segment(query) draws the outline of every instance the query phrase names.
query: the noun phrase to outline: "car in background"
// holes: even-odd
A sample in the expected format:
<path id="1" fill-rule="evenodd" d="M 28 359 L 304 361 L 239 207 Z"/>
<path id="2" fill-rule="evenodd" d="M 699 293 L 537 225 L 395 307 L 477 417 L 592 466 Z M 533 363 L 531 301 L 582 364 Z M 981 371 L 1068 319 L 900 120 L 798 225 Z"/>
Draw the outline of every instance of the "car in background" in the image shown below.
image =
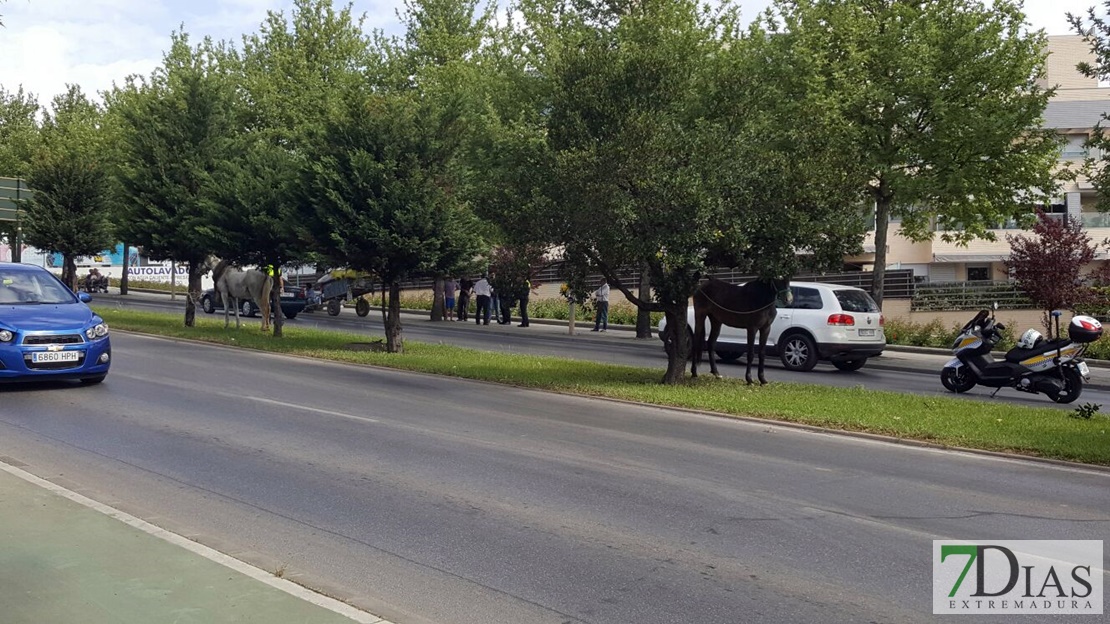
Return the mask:
<path id="1" fill-rule="evenodd" d="M 822 360 L 829 361 L 839 370 L 854 371 L 863 367 L 868 358 L 880 355 L 886 346 L 884 326 L 885 320 L 877 304 L 866 291 L 855 287 L 813 282 L 791 282 L 792 303 L 787 305 L 784 292 L 776 303 L 777 313 L 766 344 L 768 355 L 778 355 L 786 369 L 794 371 L 810 371 Z M 726 362 L 737 360 L 747 353 L 747 330 L 723 325 L 716 346 L 717 358 Z M 693 336 L 694 314 L 692 307 L 688 309 L 687 330 Z M 659 337 L 665 340 L 666 319 L 659 323 Z M 705 332 L 708 337 L 709 324 L 707 319 Z"/>
<path id="2" fill-rule="evenodd" d="M 298 314 L 303 311 L 308 303 L 304 288 L 286 284 L 280 295 L 280 304 L 283 315 L 290 320 L 295 319 Z M 201 301 L 202 310 L 211 315 L 218 310 L 223 310 L 223 304 L 215 289 L 208 289 L 202 294 Z M 241 316 L 253 317 L 260 314 L 260 310 L 253 300 L 246 299 L 239 302 Z"/>
<path id="3" fill-rule="evenodd" d="M 111 362 L 111 349 L 108 324 L 89 308 L 90 294 L 83 292 L 76 294 L 45 268 L 28 264 L 0 263 L 0 382 L 66 379 L 75 379 L 87 384 L 101 383 L 108 374 Z"/>

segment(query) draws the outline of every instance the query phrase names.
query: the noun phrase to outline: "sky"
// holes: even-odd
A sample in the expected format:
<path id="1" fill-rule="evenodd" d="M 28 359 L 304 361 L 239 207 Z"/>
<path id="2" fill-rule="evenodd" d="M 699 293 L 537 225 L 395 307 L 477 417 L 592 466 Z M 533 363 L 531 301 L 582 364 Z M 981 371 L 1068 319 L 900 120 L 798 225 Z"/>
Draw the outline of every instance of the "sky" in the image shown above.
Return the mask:
<path id="1" fill-rule="evenodd" d="M 131 74 L 149 75 L 161 62 L 172 31 L 182 26 L 195 42 L 206 36 L 238 42 L 243 34 L 256 32 L 268 10 L 291 12 L 292 0 L 0 0 L 0 17 L 5 25 L 0 28 L 0 85 L 12 92 L 21 86 L 47 105 L 54 95 L 64 92 L 67 84 L 77 84 L 92 96 Z M 1025 0 L 1025 11 L 1033 28 L 1044 28 L 1049 35 L 1070 34 L 1065 16 L 1068 12 L 1081 13 L 1104 0 Z M 366 15 L 366 27 L 400 35 L 397 9 L 403 5 L 402 0 L 353 0 L 354 13 Z M 743 16 L 750 21 L 769 4 L 769 0 L 739 0 Z M 336 6 L 345 6 L 345 0 L 337 0 Z"/>

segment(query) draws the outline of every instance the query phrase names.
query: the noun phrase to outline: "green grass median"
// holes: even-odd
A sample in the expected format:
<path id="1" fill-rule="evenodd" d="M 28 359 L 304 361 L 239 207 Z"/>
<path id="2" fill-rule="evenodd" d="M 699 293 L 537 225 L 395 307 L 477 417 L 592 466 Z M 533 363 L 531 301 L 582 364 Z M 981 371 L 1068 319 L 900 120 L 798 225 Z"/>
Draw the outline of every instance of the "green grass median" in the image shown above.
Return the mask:
<path id="1" fill-rule="evenodd" d="M 288 327 L 283 328 L 284 338 L 276 339 L 260 332 L 256 324 L 224 330 L 222 320 L 197 319 L 197 327 L 183 328 L 180 316 L 98 307 L 97 311 L 113 328 L 260 350 L 473 379 L 530 388 L 610 398 L 853 431 L 865 432 L 959 447 L 1009 452 L 1110 466 L 1110 418 L 1100 412 L 1089 419 L 1077 418 L 1074 411 L 1017 406 L 999 401 L 972 401 L 940 396 L 933 397 L 874 390 L 776 382 L 764 387 L 746 385 L 743 380 L 703 377 L 674 387 L 659 384 L 664 369 L 622 366 L 562 358 L 491 352 L 405 340 L 405 354 L 391 354 L 363 348 L 376 339 L 368 335 Z"/>

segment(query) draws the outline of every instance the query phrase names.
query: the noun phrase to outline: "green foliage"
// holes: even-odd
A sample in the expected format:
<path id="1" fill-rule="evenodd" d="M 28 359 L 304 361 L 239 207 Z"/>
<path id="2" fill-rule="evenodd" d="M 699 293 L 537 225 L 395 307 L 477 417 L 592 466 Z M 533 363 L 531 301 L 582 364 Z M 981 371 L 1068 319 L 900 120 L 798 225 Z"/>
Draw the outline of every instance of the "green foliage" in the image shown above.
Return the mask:
<path id="1" fill-rule="evenodd" d="M 915 286 L 911 307 L 915 311 L 956 311 L 990 309 L 994 303 L 998 303 L 1000 310 L 1028 309 L 1035 307 L 1032 301 L 1015 283 L 998 283 L 952 282 L 919 284 Z"/>
<path id="2" fill-rule="evenodd" d="M 1068 19 L 1075 33 L 1082 37 L 1089 46 L 1094 58 L 1092 62 L 1084 61 L 1078 64 L 1077 69 L 1086 76 L 1100 81 L 1105 79 L 1107 70 L 1110 65 L 1110 23 L 1105 14 L 1105 7 L 1098 9 L 1098 2 L 1093 4 L 1086 12 L 1075 14 L 1068 13 Z M 1110 159 L 1110 137 L 1104 132 L 1092 132 L 1086 142 L 1086 146 L 1093 149 L 1100 157 L 1087 159 L 1083 172 L 1098 192 L 1098 208 L 1102 211 L 1110 210 L 1110 167 L 1105 166 Z M 1109 116 L 1104 112 L 1101 116 L 1100 126 L 1105 129 Z"/>
<path id="3" fill-rule="evenodd" d="M 1096 414 L 1098 414 L 1101 407 L 1100 404 L 1091 403 L 1087 402 L 1076 407 L 1073 413 L 1073 417 L 1089 420 Z"/>
<path id="4" fill-rule="evenodd" d="M 482 248 L 477 220 L 450 189 L 450 162 L 457 148 L 457 110 L 413 93 L 374 93 L 352 88 L 339 111 L 328 120 L 321 135 L 311 144 L 303 175 L 302 218 L 313 227 L 320 249 L 333 265 L 374 273 L 385 282 L 431 276 L 470 261 Z"/>
<path id="5" fill-rule="evenodd" d="M 147 255 L 158 260 L 174 260 L 195 265 L 202 261 L 212 247 L 212 234 L 206 208 L 217 190 L 210 173 L 228 160 L 236 130 L 231 112 L 232 96 L 231 84 L 219 74 L 216 49 L 209 41 L 192 48 L 185 33 L 174 33 L 171 50 L 148 80 L 133 80 L 109 96 L 109 103 L 118 119 L 121 144 L 117 177 L 120 184 L 121 237 L 142 247 Z"/>
<path id="6" fill-rule="evenodd" d="M 844 117 L 846 130 L 836 147 L 843 150 L 842 170 L 877 206 L 875 293 L 881 303 L 889 216 L 901 215 L 901 234 L 917 241 L 934 237 L 933 223 L 939 224 L 943 239 L 964 242 L 976 238 L 989 238 L 996 222 L 1029 212 L 1029 205 L 1014 200 L 1040 188 L 1047 198 L 1058 185 L 1057 162 L 1059 139 L 1052 130 L 1039 130 L 1042 113 L 1053 92 L 1036 84 L 1044 72 L 1047 39 L 1042 31 L 1028 32 L 1019 2 L 973 0 L 846 2 L 839 0 L 779 0 L 765 17 L 765 27 L 752 32 L 755 37 L 782 47 L 793 60 L 788 63 L 768 63 L 786 81 L 805 83 L 809 100 Z M 1030 197 L 1031 204 L 1044 198 Z"/>
<path id="7" fill-rule="evenodd" d="M 34 94 L 26 92 L 20 86 L 16 92 L 9 92 L 0 84 L 0 177 L 20 177 L 26 175 L 39 141 L 39 125 L 37 119 L 40 107 Z"/>
<path id="8" fill-rule="evenodd" d="M 947 327 L 938 319 L 934 319 L 926 323 L 915 323 L 896 318 L 885 320 L 885 332 L 888 344 L 897 345 L 929 347 L 945 349 L 950 349 L 956 337 L 960 334 L 962 327 L 961 322 Z M 1016 329 L 1008 326 L 1002 332 L 1002 338 L 995 350 L 1007 350 L 1013 347 L 1016 341 Z"/>

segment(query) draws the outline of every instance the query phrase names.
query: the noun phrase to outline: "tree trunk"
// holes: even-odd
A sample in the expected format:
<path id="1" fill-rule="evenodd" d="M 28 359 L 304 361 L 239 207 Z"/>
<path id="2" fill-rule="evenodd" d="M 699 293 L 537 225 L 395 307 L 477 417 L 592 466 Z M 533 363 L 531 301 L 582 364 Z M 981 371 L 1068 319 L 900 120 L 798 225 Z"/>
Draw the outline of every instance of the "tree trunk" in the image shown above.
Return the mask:
<path id="1" fill-rule="evenodd" d="M 281 310 L 280 302 L 281 292 L 282 275 L 279 269 L 275 270 L 272 279 L 272 286 L 270 296 L 270 308 L 273 315 L 273 335 L 276 339 L 282 337 L 282 331 L 284 316 Z"/>
<path id="2" fill-rule="evenodd" d="M 576 313 L 576 305 L 574 301 L 569 302 L 568 327 L 568 335 L 575 335 Z"/>
<path id="3" fill-rule="evenodd" d="M 389 296 L 388 311 L 385 322 L 386 342 L 386 351 L 390 353 L 404 353 L 403 349 L 402 328 L 400 318 L 400 283 L 396 281 L 392 281 L 389 285 Z"/>
<path id="4" fill-rule="evenodd" d="M 686 319 L 687 315 L 687 305 L 684 301 L 681 305 L 671 305 L 665 307 L 665 313 L 667 331 L 670 335 L 665 342 L 665 346 L 668 358 L 668 367 L 663 380 L 663 384 L 675 385 L 684 378 L 691 347 Z"/>
<path id="5" fill-rule="evenodd" d="M 203 259 L 199 260 L 193 260 L 188 262 L 188 290 L 186 298 L 185 317 L 185 327 L 195 327 L 196 303 L 200 298 L 202 293 L 202 272 Z"/>
<path id="6" fill-rule="evenodd" d="M 637 312 L 636 333 L 636 339 L 648 339 L 652 337 L 651 315 L 650 311 L 639 307 Z M 651 294 L 650 273 L 647 263 L 644 263 L 641 269 L 639 290 L 638 295 L 641 301 L 651 301 Z"/>
<path id="7" fill-rule="evenodd" d="M 72 291 L 77 292 L 78 288 L 76 270 L 75 258 L 71 255 L 67 254 L 63 254 L 63 269 L 62 280 Z"/>
<path id="8" fill-rule="evenodd" d="M 887 243 L 891 203 L 891 199 L 887 194 L 880 191 L 876 204 L 875 222 L 875 257 L 871 293 L 877 304 L 881 308 L 883 300 L 887 249 Z"/>
<path id="9" fill-rule="evenodd" d="M 123 242 L 123 249 L 122 274 L 120 280 L 120 295 L 128 295 L 129 279 L 130 261 L 129 246 L 127 242 Z"/>
<path id="10" fill-rule="evenodd" d="M 445 320 L 445 298 L 444 289 L 445 281 L 443 276 L 437 275 L 434 280 L 433 291 L 433 303 L 430 318 L 431 321 L 441 321 Z"/>

